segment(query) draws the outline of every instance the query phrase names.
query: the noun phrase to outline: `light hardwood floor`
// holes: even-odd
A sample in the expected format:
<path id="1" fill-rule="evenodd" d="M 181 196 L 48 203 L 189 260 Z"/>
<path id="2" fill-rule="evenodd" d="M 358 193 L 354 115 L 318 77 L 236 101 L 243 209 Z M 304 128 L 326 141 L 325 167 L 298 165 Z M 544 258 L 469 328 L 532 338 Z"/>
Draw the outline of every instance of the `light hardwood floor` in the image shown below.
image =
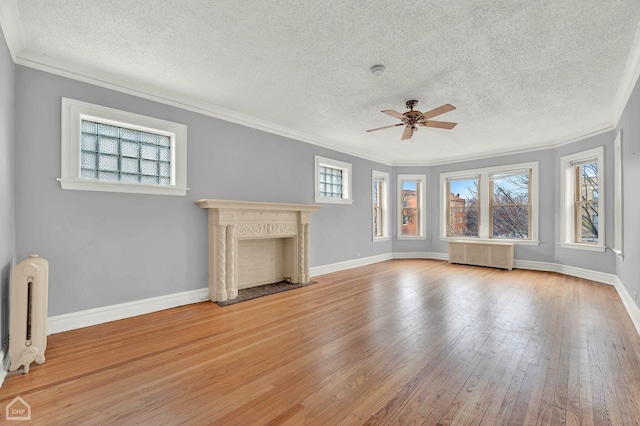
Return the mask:
<path id="1" fill-rule="evenodd" d="M 559 274 L 519 270 L 507 271 L 458 265 L 429 260 L 395 260 L 318 277 L 315 285 L 222 308 L 210 302 L 202 303 L 50 336 L 45 365 L 33 366 L 29 375 L 10 373 L 0 391 L 0 415 L 4 421 L 4 408 L 17 394 L 32 406 L 33 424 L 153 425 L 186 424 L 316 424 L 320 425 L 399 424 L 584 424 L 640 424 L 640 339 L 613 287 Z"/>

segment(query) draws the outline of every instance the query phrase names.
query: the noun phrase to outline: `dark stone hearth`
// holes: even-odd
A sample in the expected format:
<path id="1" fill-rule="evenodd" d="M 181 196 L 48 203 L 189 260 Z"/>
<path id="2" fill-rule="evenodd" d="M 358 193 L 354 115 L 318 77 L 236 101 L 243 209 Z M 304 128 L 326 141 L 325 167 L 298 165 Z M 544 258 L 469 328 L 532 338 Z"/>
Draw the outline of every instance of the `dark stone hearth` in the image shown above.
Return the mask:
<path id="1" fill-rule="evenodd" d="M 239 290 L 237 298 L 225 301 L 216 301 L 215 303 L 222 307 L 231 305 L 245 301 L 273 294 L 291 290 L 310 285 L 315 283 L 314 281 L 299 284 L 297 283 L 290 283 L 284 281 L 276 283 L 258 286 Z"/>

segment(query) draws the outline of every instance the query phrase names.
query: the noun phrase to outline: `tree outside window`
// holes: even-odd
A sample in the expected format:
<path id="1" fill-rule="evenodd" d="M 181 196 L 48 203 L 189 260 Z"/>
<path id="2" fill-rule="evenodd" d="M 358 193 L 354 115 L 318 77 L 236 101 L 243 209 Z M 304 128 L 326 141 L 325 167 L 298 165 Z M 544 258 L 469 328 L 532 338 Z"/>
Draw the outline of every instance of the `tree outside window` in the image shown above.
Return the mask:
<path id="1" fill-rule="evenodd" d="M 596 161 L 575 166 L 575 180 L 576 184 L 575 197 L 575 205 L 574 209 L 575 215 L 575 242 L 582 243 L 596 244 L 598 241 L 598 165 Z"/>
<path id="2" fill-rule="evenodd" d="M 503 175 L 497 174 L 491 176 L 490 185 L 490 191 L 492 195 L 490 214 L 491 221 L 490 230 L 490 236 L 494 238 L 507 238 L 528 239 L 530 234 L 530 171 L 511 175 Z"/>

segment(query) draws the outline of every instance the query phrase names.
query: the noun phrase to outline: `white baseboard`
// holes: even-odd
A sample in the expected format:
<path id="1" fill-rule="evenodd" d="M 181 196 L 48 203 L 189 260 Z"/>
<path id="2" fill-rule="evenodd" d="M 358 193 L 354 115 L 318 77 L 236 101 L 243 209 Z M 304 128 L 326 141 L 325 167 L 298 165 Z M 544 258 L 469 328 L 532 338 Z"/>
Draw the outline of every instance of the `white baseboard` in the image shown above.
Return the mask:
<path id="1" fill-rule="evenodd" d="M 613 274 L 596 271 L 559 264 L 546 262 L 515 260 L 514 263 L 514 268 L 553 272 L 557 272 L 562 274 L 590 280 L 612 285 L 616 283 L 617 276 Z"/>
<path id="2" fill-rule="evenodd" d="M 65 314 L 49 317 L 47 323 L 47 333 L 48 335 L 76 329 L 154 312 L 203 301 L 209 300 L 209 293 L 208 288 L 194 290 L 113 305 Z"/>
<path id="3" fill-rule="evenodd" d="M 393 252 L 393 259 L 425 259 L 444 260 L 448 260 L 448 253 L 428 252 Z"/>
<path id="4" fill-rule="evenodd" d="M 311 267 L 310 270 L 310 276 L 318 276 L 362 266 L 364 266 L 392 259 L 392 254 L 385 254 L 350 260 L 321 266 Z"/>
<path id="5" fill-rule="evenodd" d="M 208 288 L 199 289 L 151 298 L 49 317 L 47 325 L 47 334 L 53 334 L 149 313 L 171 308 L 199 302 L 209 300 Z M 609 284 L 615 286 L 634 324 L 640 333 L 640 310 L 635 304 L 624 286 L 615 274 L 606 273 L 552 263 L 516 260 L 515 268 L 555 272 Z M 436 252 L 395 252 L 309 268 L 312 277 L 372 264 L 393 259 L 425 259 L 448 260 L 448 254 Z M 8 355 L 3 362 L 3 367 L 0 371 L 0 385 L 5 377 L 8 365 Z M 0 355 L 4 355 L 1 349 Z"/>
<path id="6" fill-rule="evenodd" d="M 616 275 L 616 280 L 614 285 L 635 327 L 640 335 L 640 309 L 635 303 L 631 295 L 620 279 Z"/>

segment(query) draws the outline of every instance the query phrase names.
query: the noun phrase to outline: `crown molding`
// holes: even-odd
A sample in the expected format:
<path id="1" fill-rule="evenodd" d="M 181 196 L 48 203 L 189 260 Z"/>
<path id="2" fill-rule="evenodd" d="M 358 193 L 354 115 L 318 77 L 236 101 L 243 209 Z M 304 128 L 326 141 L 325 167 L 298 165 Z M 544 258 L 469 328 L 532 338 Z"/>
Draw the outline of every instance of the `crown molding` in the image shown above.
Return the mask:
<path id="1" fill-rule="evenodd" d="M 613 130 L 618 122 L 630 95 L 640 75 L 640 25 L 637 31 L 632 51 L 628 60 L 625 75 L 619 87 L 612 110 L 612 122 L 616 124 L 604 123 L 589 129 L 556 139 L 507 150 L 496 150 L 473 154 L 446 157 L 435 160 L 390 160 L 344 148 L 336 141 L 330 141 L 308 134 L 192 98 L 186 97 L 171 91 L 137 82 L 118 81 L 118 77 L 92 70 L 80 70 L 72 64 L 64 63 L 55 63 L 53 59 L 45 57 L 35 57 L 24 51 L 24 38 L 21 30 L 18 10 L 14 0 L 0 0 L 0 23 L 11 55 L 15 64 L 149 100 L 269 133 L 300 141 L 358 158 L 393 167 L 430 166 L 449 164 L 524 153 L 556 148 Z"/>
<path id="2" fill-rule="evenodd" d="M 557 148 L 566 145 L 573 143 L 611 131 L 615 129 L 614 125 L 608 123 L 604 123 L 589 129 L 539 144 L 532 144 L 514 149 L 510 150 L 496 150 L 484 152 L 480 154 L 473 154 L 451 157 L 430 161 L 394 161 L 391 165 L 395 167 L 422 166 L 433 166 L 451 164 L 469 161 L 474 161 L 497 157 L 519 154 Z"/>
<path id="3" fill-rule="evenodd" d="M 617 127 L 623 113 L 630 97 L 640 77 L 640 25 L 639 23 L 624 70 L 623 76 L 620 82 L 612 108 L 611 120 L 615 125 Z"/>
<path id="4" fill-rule="evenodd" d="M 417 166 L 431 166 L 478 160 L 555 148 L 561 146 L 572 143 L 610 131 L 616 127 L 611 124 L 605 123 L 583 132 L 579 132 L 540 144 L 533 144 L 510 150 L 495 150 L 477 154 L 448 157 L 436 160 L 414 161 L 390 161 L 367 155 L 338 146 L 337 142 L 330 143 L 316 137 L 246 115 L 204 102 L 182 96 L 172 92 L 140 85 L 135 89 L 124 83 L 110 81 L 111 75 L 93 76 L 88 72 L 81 72 L 69 71 L 66 66 L 55 65 L 23 56 L 18 53 L 15 62 L 19 65 L 112 90 L 208 116 L 263 131 L 325 148 L 358 158 L 385 165 L 398 167 Z"/>
<path id="5" fill-rule="evenodd" d="M 9 51 L 14 63 L 16 63 L 18 53 L 24 50 L 25 44 L 21 26 L 20 25 L 20 18 L 15 0 L 0 0 L 0 26 L 4 35 Z"/>
<path id="6" fill-rule="evenodd" d="M 18 53 L 14 60 L 16 64 L 63 77 L 131 95 L 208 116 L 236 124 L 318 146 L 352 156 L 390 166 L 392 162 L 376 157 L 369 156 L 339 146 L 337 142 L 329 142 L 311 135 L 221 107 L 205 102 L 183 96 L 171 91 L 149 86 L 139 82 L 133 84 L 126 82 L 120 82 L 112 76 L 105 73 L 101 75 L 93 71 L 85 70 L 79 70 L 71 71 L 74 67 L 67 64 L 54 64 L 46 58 L 34 58 Z"/>

